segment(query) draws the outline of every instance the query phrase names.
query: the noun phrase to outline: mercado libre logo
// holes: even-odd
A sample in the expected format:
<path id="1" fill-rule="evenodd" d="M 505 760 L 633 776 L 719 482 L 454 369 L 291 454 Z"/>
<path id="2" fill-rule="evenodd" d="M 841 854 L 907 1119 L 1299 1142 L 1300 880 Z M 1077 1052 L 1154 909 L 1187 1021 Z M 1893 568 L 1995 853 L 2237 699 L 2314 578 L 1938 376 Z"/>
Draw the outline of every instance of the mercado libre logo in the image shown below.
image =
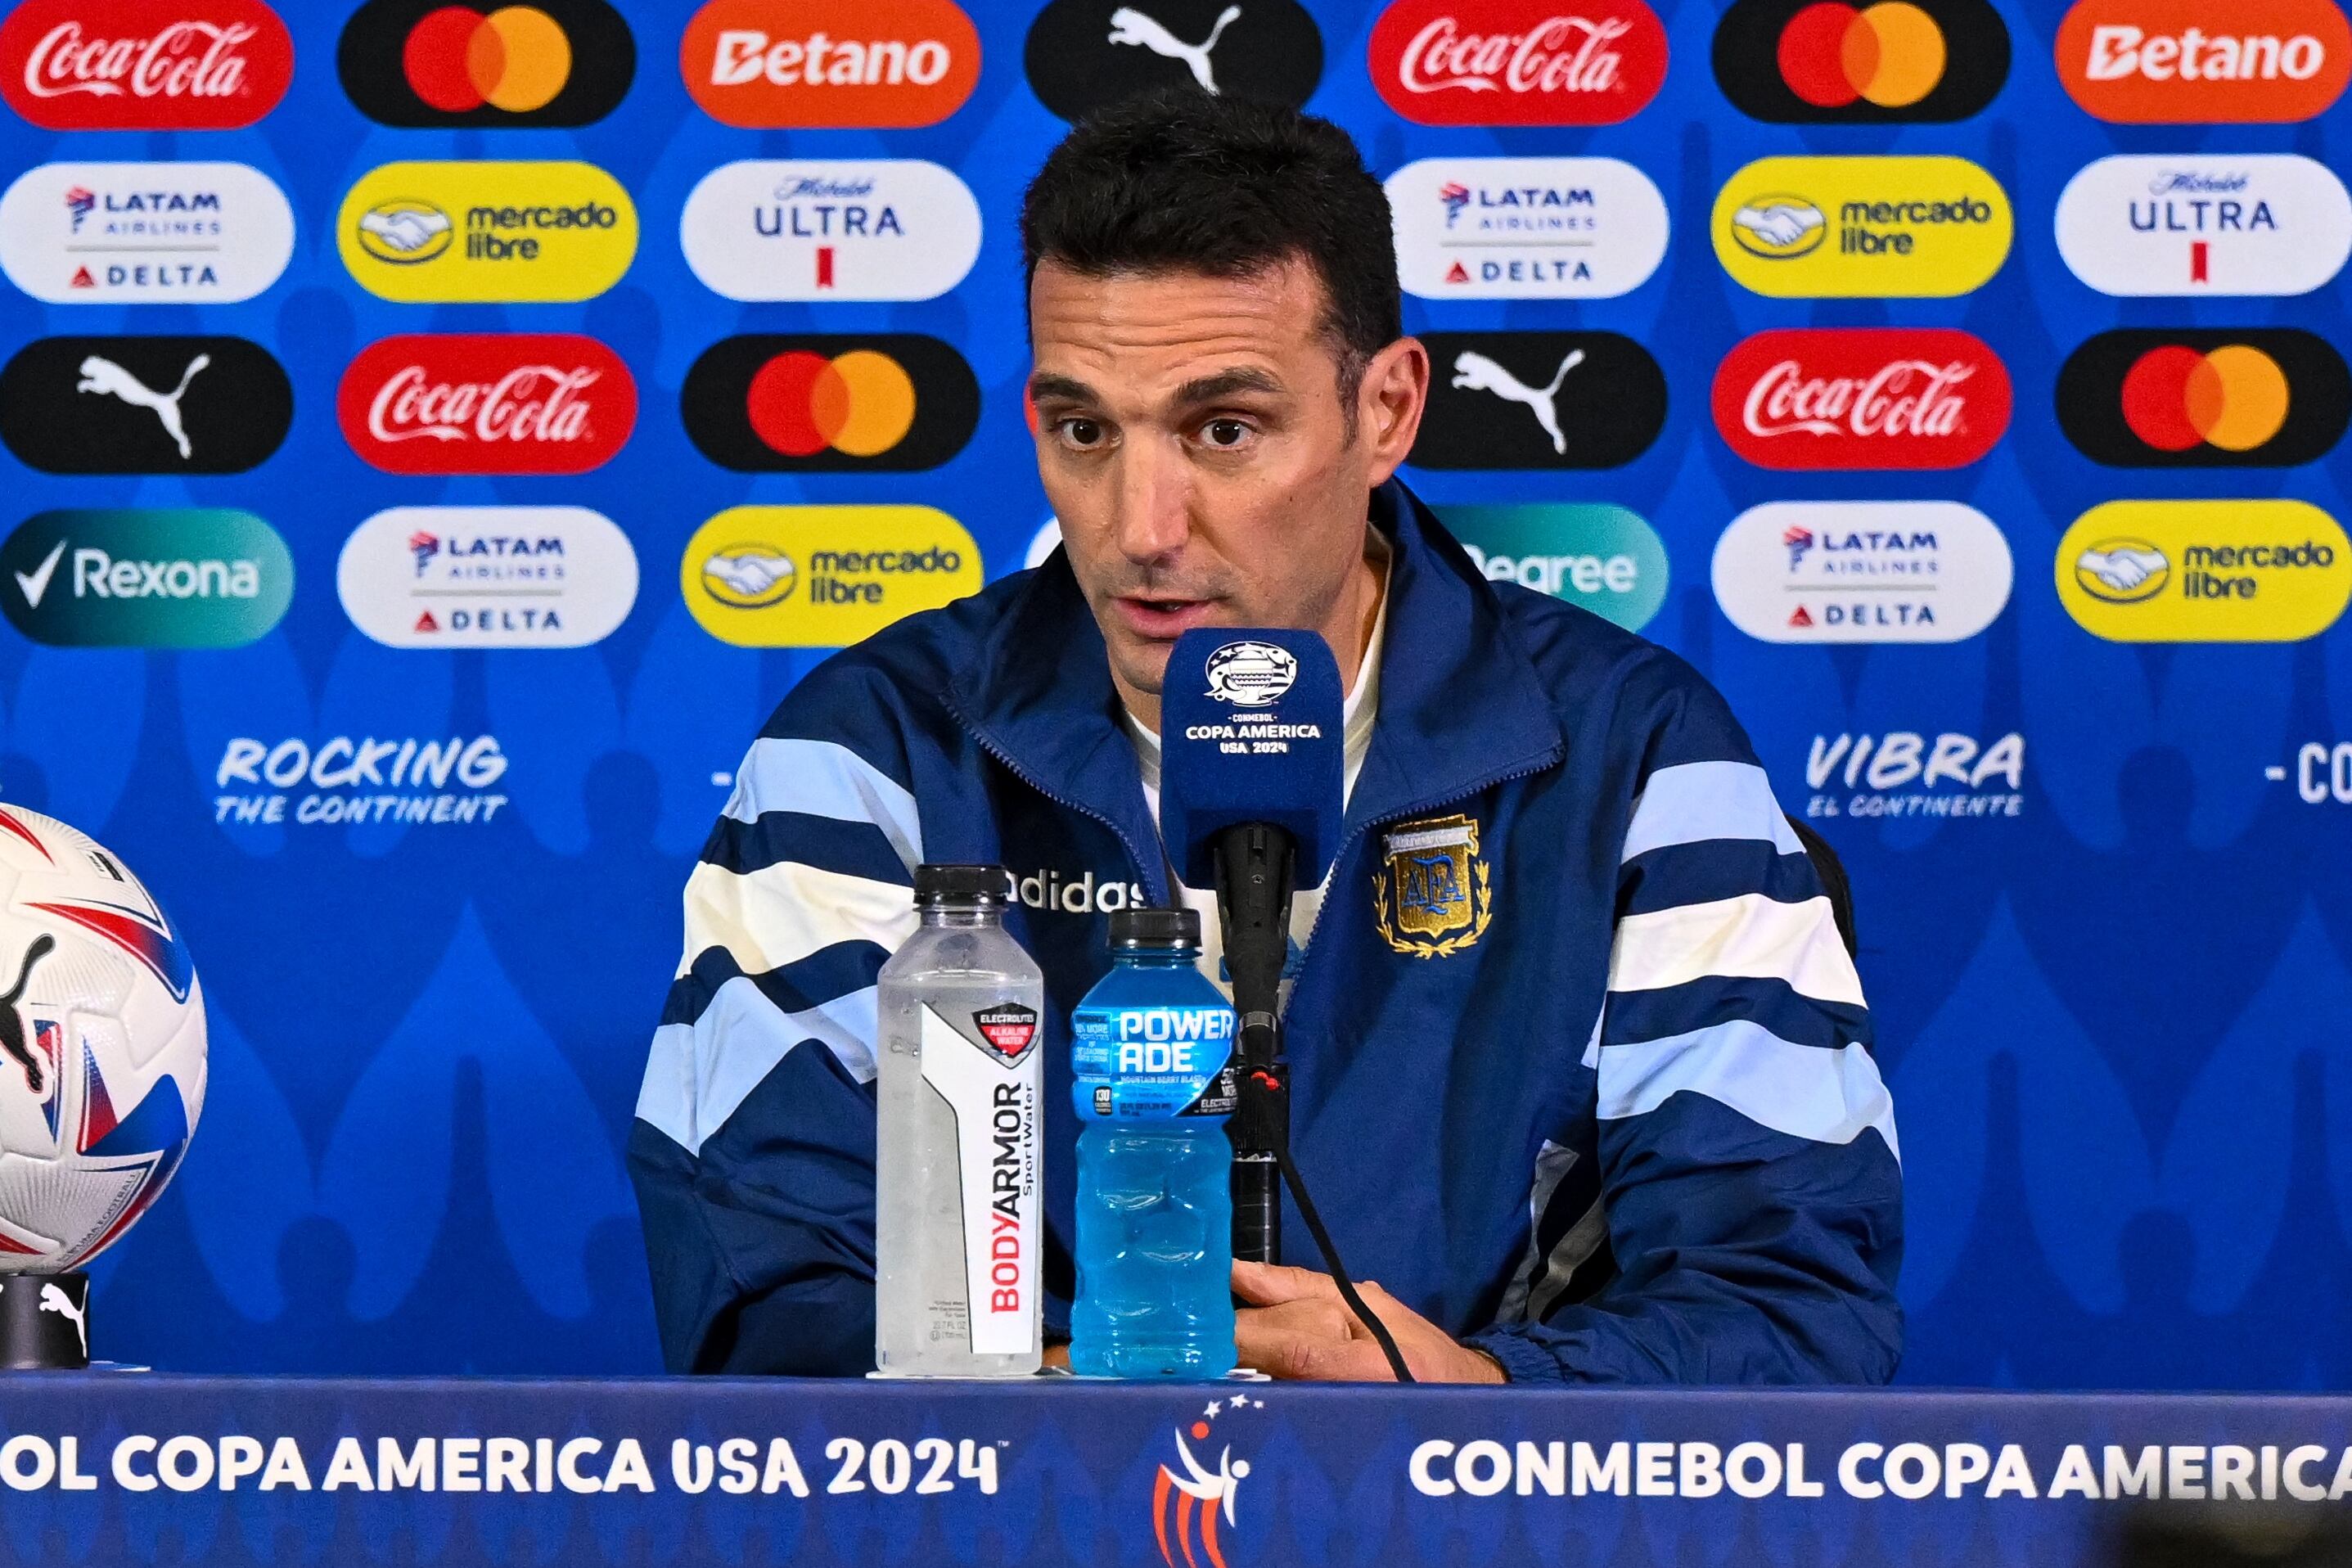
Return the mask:
<path id="1" fill-rule="evenodd" d="M 2003 87 L 2011 64 L 2011 39 L 1999 14 L 1982 0 L 1738 0 L 1717 26 L 1712 52 L 1715 75 L 1725 96 L 1744 113 L 1767 121 L 1807 123 L 1948 122 L 1969 117 L 1985 108 Z"/>
<path id="2" fill-rule="evenodd" d="M 687 24 L 679 50 L 680 69 L 688 90 L 711 119 L 743 129 L 855 128 L 892 129 L 934 125 L 960 110 L 977 84 L 982 60 L 980 39 L 970 16 L 950 0 L 800 0 L 786 7 L 768 0 L 709 0 Z"/>
<path id="3" fill-rule="evenodd" d="M 1860 297 L 1950 297 L 1973 291 L 1991 278 L 2007 256 L 2012 235 L 2012 213 L 2006 193 L 1986 170 L 1963 159 L 1945 156 L 1789 156 L 1760 159 L 1736 173 L 1716 199 L 1712 222 L 1716 254 L 1732 279 L 1756 293 L 1782 298 Z"/>
<path id="4" fill-rule="evenodd" d="M 1323 40 L 1309 13 L 1295 0 L 1052 0 L 1034 17 L 1024 42 L 1024 61 L 1030 87 L 1048 110 L 1074 121 L 1129 95 L 1172 87 L 1194 87 L 1213 95 L 1302 107 L 1319 83 L 1324 59 Z"/>
<path id="5" fill-rule="evenodd" d="M 362 114 L 383 124 L 408 128 L 577 127 L 603 119 L 629 90 L 635 65 L 635 41 L 620 15 L 606 0 L 532 0 L 528 4 L 451 4 L 446 0 L 373 0 L 356 10 L 343 28 L 336 56 L 344 91 Z"/>
<path id="6" fill-rule="evenodd" d="M 1212 1399 L 1172 1429 L 1172 1456 L 1163 1451 L 1152 1487 L 1152 1534 L 1166 1568 L 1227 1567 L 1223 1535 L 1238 1525 L 1237 1494 L 1254 1468 L 1248 1458 L 1234 1453 L 1234 1428 L 1244 1412 L 1263 1412 L 1265 1401 L 1242 1393 Z M 1246 1426 L 1255 1426 L 1257 1417 L 1251 1416 Z M 1214 1447 L 1214 1463 L 1207 1458 Z"/>
<path id="7" fill-rule="evenodd" d="M 292 597 L 295 567 L 284 542 L 268 523 L 249 512 L 224 509 L 54 510 L 31 516 L 0 545 L 0 607 L 18 631 L 35 641 L 58 647 L 231 647 L 253 642 L 278 624 Z"/>
<path id="8" fill-rule="evenodd" d="M 404 334 L 372 342 L 346 367 L 338 394 L 339 424 L 353 451 L 380 470 L 405 474 L 577 474 L 608 461 L 630 437 L 637 415 L 636 389 L 625 362 L 593 338 L 569 333 Z"/>
<path id="9" fill-rule="evenodd" d="M 2303 500 L 2250 499 L 2218 500 L 2119 500 L 2097 505 L 2075 521 L 2059 542 L 2054 566 L 2059 596 L 2073 618 L 2096 637 L 2122 642 L 2290 642 L 2315 637 L 2337 621 L 2352 594 L 2352 543 L 2335 519 Z"/>
<path id="10" fill-rule="evenodd" d="M 698 623 L 719 640 L 743 647 L 842 647 L 858 642 L 909 614 L 939 607 L 981 588 L 982 567 L 980 550 L 961 523 L 937 509 L 915 505 L 813 506 L 746 505 L 722 510 L 701 526 L 689 542 L 679 567 L 682 595 Z"/>
<path id="11" fill-rule="evenodd" d="M 294 62 L 291 38 L 279 16 L 260 0 L 26 0 L 0 24 L 0 93 L 18 114 L 35 125 L 53 131 L 163 131 L 236 129 L 253 124 L 276 108 L 290 82 Z"/>
<path id="12" fill-rule="evenodd" d="M 2082 0 L 2067 13 L 2057 32 L 2054 51 L 2059 79 L 2082 110 L 2105 121 L 2134 123 L 2290 122 L 2313 119 L 2337 101 L 2352 75 L 2352 25 L 2333 0 L 2239 0 L 2221 13 L 2201 0 Z"/>
<path id="13" fill-rule="evenodd" d="M 2070 440 L 2095 462 L 2134 468 L 2279 467 L 2314 462 L 2336 447 L 2352 416 L 2352 378 L 2342 357 L 2324 338 L 2299 328 L 2123 329 L 2095 335 L 2071 353 L 2058 375 L 2055 402 L 2059 423 Z"/>
<path id="14" fill-rule="evenodd" d="M 338 216 L 335 239 L 347 269 L 369 291 L 398 302 L 573 302 L 599 296 L 620 279 L 633 259 L 638 237 L 638 216 L 626 192 L 611 174 L 591 164 L 573 162 L 448 161 L 394 163 L 371 170 L 345 195 Z"/>
<path id="15" fill-rule="evenodd" d="M 1438 125 L 1594 125 L 1622 122 L 1654 100 L 1665 76 L 1669 42 L 1657 15 L 1640 0 L 1395 0 L 1375 23 L 1369 43 L 1368 68 L 1375 86 L 1391 110 L 1417 123 Z"/>
<path id="16" fill-rule="evenodd" d="M 680 406 L 688 434 L 709 460 L 738 471 L 914 471 L 936 468 L 961 451 L 977 426 L 981 391 L 968 364 L 953 348 L 938 339 L 916 333 L 802 335 L 758 334 L 726 338 L 705 352 L 687 373 Z"/>

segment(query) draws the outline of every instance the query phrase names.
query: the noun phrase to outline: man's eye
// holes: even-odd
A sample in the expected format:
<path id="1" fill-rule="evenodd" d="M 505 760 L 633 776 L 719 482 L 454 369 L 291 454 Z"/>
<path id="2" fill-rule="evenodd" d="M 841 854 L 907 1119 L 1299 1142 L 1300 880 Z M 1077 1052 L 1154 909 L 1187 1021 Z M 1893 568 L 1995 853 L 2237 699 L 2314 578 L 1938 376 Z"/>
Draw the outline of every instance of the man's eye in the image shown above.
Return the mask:
<path id="1" fill-rule="evenodd" d="M 1208 422 L 1202 430 L 1208 444 L 1216 447 L 1229 447 L 1237 446 L 1245 440 L 1250 432 L 1247 425 L 1238 419 L 1217 419 Z"/>
<path id="2" fill-rule="evenodd" d="M 1087 448 L 1100 444 L 1104 430 L 1098 422 L 1083 418 L 1072 418 L 1062 421 L 1062 429 L 1066 439 L 1075 446 Z"/>

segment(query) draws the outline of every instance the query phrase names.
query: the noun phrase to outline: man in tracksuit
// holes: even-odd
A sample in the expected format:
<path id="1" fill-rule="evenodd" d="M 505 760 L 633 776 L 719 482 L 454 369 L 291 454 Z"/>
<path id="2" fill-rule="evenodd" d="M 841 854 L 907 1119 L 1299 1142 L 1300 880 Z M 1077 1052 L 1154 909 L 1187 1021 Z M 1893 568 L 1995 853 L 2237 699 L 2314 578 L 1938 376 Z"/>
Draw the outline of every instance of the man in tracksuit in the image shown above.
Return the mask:
<path id="1" fill-rule="evenodd" d="M 1425 350 L 1402 332 L 1387 201 L 1346 135 L 1320 120 L 1186 93 L 1129 104 L 1074 131 L 1030 187 L 1023 213 L 1034 357 L 1027 411 L 1065 545 L 1046 563 L 843 651 L 798 683 L 755 741 L 686 891 L 686 949 L 654 1042 L 631 1143 L 667 1361 L 676 1370 L 853 1374 L 873 1366 L 876 973 L 916 923 L 908 890 L 918 861 L 1003 863 L 1021 883 L 1007 925 L 1046 973 L 1045 1313 L 1048 1339 L 1066 1336 L 1076 1124 L 1067 1092 L 1067 1014 L 1107 967 L 1107 912 L 1136 901 L 1213 907 L 1207 892 L 1172 885 L 1156 827 L 1159 695 L 1171 642 L 1190 626 L 1284 626 L 1324 634 L 1348 689 L 1346 830 L 1328 881 L 1297 900 L 1295 981 L 1286 1016 L 1295 1152 L 1339 1250 L 1418 1377 L 1432 1381 L 1882 1383 L 1899 1360 L 1900 1176 L 1892 1107 L 1872 1058 L 1864 999 L 1821 883 L 1723 700 L 1682 660 L 1581 610 L 1483 575 L 1393 472 L 1413 442 L 1431 373 Z M 1240 1360 L 1283 1376 L 1380 1380 L 1388 1363 L 1336 1295 L 1293 1212 L 1284 1222 L 1290 1268 L 1236 1265 Z"/>

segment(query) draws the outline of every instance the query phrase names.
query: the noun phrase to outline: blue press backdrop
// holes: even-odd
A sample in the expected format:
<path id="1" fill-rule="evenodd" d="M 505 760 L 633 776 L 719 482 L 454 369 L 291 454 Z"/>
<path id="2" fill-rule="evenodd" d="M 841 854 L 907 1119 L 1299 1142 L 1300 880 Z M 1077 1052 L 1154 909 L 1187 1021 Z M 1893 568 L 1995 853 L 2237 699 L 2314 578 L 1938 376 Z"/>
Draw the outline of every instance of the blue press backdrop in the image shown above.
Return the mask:
<path id="1" fill-rule="evenodd" d="M 0 290 L 0 354 L 51 332 L 235 332 L 268 346 L 293 378 L 298 410 L 285 447 L 249 475 L 194 479 L 52 479 L 0 456 L 10 524 L 42 507 L 236 505 L 268 519 L 293 549 L 299 588 L 279 629 L 243 650 L 181 654 L 46 649 L 0 631 L 0 797 L 55 813 L 123 852 L 187 930 L 210 1000 L 214 1078 L 201 1128 L 176 1185 L 97 1269 L 102 1352 L 173 1368 L 327 1372 L 649 1370 L 657 1364 L 636 1219 L 619 1157 L 650 1029 L 678 948 L 677 893 L 742 748 L 771 705 L 819 655 L 728 647 L 700 631 L 677 596 L 677 561 L 698 523 L 740 501 L 926 501 L 961 519 L 996 574 L 1015 569 L 1046 512 L 1020 409 L 1025 348 L 1013 218 L 1020 186 L 1061 132 L 1020 70 L 1031 5 L 981 0 L 984 67 L 973 99 L 939 127 L 895 132 L 748 132 L 712 122 L 687 97 L 676 64 L 689 0 L 622 0 L 639 47 L 637 79 L 618 112 L 580 132 L 406 132 L 371 125 L 346 101 L 332 64 L 348 5 L 287 0 L 298 61 L 291 93 L 258 127 L 236 132 L 65 134 L 0 123 L 0 179 L 47 159 L 234 159 L 259 166 L 294 202 L 298 247 L 281 282 L 233 307 L 50 307 Z M 1605 153 L 1638 163 L 1669 198 L 1675 232 L 1664 267 L 1630 296 L 1595 303 L 1406 303 L 1409 329 L 1602 327 L 1633 335 L 1660 360 L 1672 393 L 1664 437 L 1625 468 L 1580 475 L 1407 473 L 1433 501 L 1605 500 L 1640 510 L 1667 542 L 1674 585 L 1649 635 L 1687 655 L 1732 698 L 1784 796 L 1801 810 L 1814 737 L 1899 731 L 2026 737 L 2020 817 L 1822 824 L 1853 868 L 1867 982 L 1903 1131 L 1909 1198 L 1907 1381 L 1963 1384 L 2325 1386 L 2352 1374 L 2352 806 L 2304 804 L 2292 783 L 2296 746 L 2352 737 L 2352 627 L 2293 646 L 2136 647 L 2095 640 L 2060 608 L 2050 574 L 2058 533 L 2086 507 L 2116 497 L 2292 495 L 2344 519 L 2352 447 L 2305 469 L 2200 472 L 2102 470 L 2063 442 L 2049 402 L 2059 364 L 2090 333 L 2119 325 L 2299 324 L 2347 343 L 2347 282 L 2295 300 L 2115 301 L 2079 284 L 2056 254 L 2050 214 L 2070 174 L 2114 151 L 2295 151 L 2324 161 L 2352 136 L 2352 102 L 2303 126 L 2115 127 L 2092 121 L 2060 90 L 2050 53 L 2062 4 L 2001 0 L 2015 64 L 1990 110 L 1954 126 L 1802 129 L 1753 123 L 1725 102 L 1707 67 L 1713 0 L 1654 0 L 1673 41 L 1664 90 L 1627 123 L 1589 131 L 1422 129 L 1383 106 L 1363 67 L 1377 5 L 1310 0 L 1327 50 L 1314 109 L 1351 129 L 1381 174 L 1432 153 Z M 1796 151 L 1953 153 L 1981 162 L 2011 194 L 2018 242 L 1990 284 L 1952 301 L 1769 301 L 1727 279 L 1705 234 L 1723 179 L 1751 157 Z M 1774 475 L 1729 454 L 1706 411 L 1714 366 L 1744 334 L 1771 326 L 1894 324 L 1964 326 L 2002 355 L 2018 391 L 2011 432 L 1980 464 L 1951 474 Z M 1759 645 L 1725 621 L 1706 585 L 1714 539 L 1742 508 L 1774 498 L 1965 500 L 2000 525 L 2018 562 L 2012 601 L 1986 635 L 1952 646 L 1822 648 Z M 582 157 L 624 181 L 644 222 L 637 259 L 617 289 L 582 306 L 402 306 L 367 295 L 344 272 L 330 228 L 342 193 L 378 163 L 431 157 Z M 394 503 L 589 504 L 624 527 L 640 556 L 641 597 L 615 636 L 582 651 L 450 654 L 381 647 L 348 623 L 332 587 L 338 550 L 359 521 Z M 978 195 L 987 227 L 978 266 L 946 297 L 912 305 L 737 305 L 705 289 L 679 254 L 677 215 L 700 174 L 743 156 L 921 157 L 954 167 Z M 360 348 L 394 331 L 584 331 L 626 358 L 644 408 L 633 440 L 604 469 L 575 479 L 435 480 L 382 475 L 350 452 L 335 423 L 333 387 Z M 730 332 L 891 330 L 934 333 L 966 354 L 984 393 L 978 437 L 944 468 L 920 475 L 739 476 L 705 461 L 679 426 L 677 389 L 697 353 Z M 487 826 L 220 826 L 213 776 L 227 739 L 488 735 L 507 754 L 509 807 Z"/>

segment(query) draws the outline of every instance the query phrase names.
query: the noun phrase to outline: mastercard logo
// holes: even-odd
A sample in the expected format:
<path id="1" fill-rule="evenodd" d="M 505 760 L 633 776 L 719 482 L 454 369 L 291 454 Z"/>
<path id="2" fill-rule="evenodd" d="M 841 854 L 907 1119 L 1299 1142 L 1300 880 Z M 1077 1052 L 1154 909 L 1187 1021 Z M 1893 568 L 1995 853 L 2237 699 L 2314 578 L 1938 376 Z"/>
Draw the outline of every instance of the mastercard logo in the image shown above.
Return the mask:
<path id="1" fill-rule="evenodd" d="M 2338 351 L 2316 334 L 2291 328 L 2127 330 L 2099 334 L 2077 349 L 2061 370 L 2056 393 L 2060 426 L 2076 447 L 2096 461 L 2124 467 L 2278 467 L 2314 462 L 2336 447 L 2352 416 L 2352 379 Z"/>
<path id="2" fill-rule="evenodd" d="M 1755 118 L 1778 121 L 1949 121 L 1978 112 L 1998 93 L 2009 72 L 2010 43 L 2004 24 L 1983 0 L 1882 0 L 1858 5 L 1834 0 L 1740 0 L 1727 14 L 1715 37 L 1714 62 L 1718 82 L 1733 103 Z"/>
<path id="3" fill-rule="evenodd" d="M 689 370 L 681 395 L 682 417 L 691 438 L 711 461 L 740 471 L 915 471 L 935 468 L 961 452 L 976 428 L 981 394 L 970 367 L 950 345 L 921 333 L 877 334 L 751 334 L 723 340 L 702 353 Z"/>
<path id="4" fill-rule="evenodd" d="M 604 117 L 625 96 L 635 67 L 635 43 L 625 24 L 607 0 L 531 0 L 526 5 L 453 5 L 446 0 L 373 0 L 347 23 L 338 49 L 338 65 L 347 93 L 362 112 L 382 122 L 400 126 L 578 126 Z"/>

